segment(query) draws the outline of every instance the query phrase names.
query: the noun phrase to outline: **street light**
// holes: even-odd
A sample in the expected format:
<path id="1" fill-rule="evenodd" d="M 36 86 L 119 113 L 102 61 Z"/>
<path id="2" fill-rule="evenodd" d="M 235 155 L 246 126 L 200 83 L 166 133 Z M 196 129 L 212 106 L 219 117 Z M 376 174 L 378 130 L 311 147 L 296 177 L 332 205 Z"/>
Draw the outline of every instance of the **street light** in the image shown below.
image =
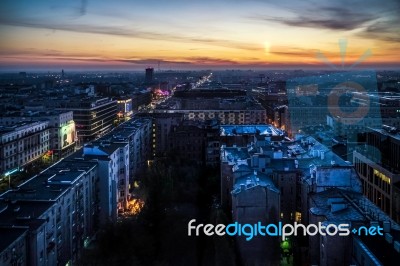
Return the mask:
<path id="1" fill-rule="evenodd" d="M 7 187 L 11 188 L 11 174 L 12 174 L 18 171 L 20 169 L 16 168 L 14 169 L 9 171 L 5 173 L 5 177 L 9 176 L 8 177 L 8 180 L 9 186 Z"/>

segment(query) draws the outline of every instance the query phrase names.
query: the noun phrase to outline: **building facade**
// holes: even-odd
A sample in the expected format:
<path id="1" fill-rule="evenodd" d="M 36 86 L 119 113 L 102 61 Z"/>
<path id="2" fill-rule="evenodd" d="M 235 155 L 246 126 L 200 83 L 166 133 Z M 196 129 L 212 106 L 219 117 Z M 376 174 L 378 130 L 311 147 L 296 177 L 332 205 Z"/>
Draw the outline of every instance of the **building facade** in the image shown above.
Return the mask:
<path id="1" fill-rule="evenodd" d="M 50 138 L 49 121 L 33 121 L 31 122 L 22 122 L 9 126 L 0 126 L 0 133 L 1 142 L 0 149 L 0 172 L 3 173 L 18 170 L 25 165 L 30 163 L 42 157 L 50 148 Z"/>
<path id="2" fill-rule="evenodd" d="M 27 265 L 52 265 L 74 263 L 78 261 L 82 250 L 98 229 L 98 203 L 100 198 L 96 195 L 99 182 L 97 163 L 93 162 L 71 162 L 63 160 L 45 171 L 21 184 L 18 189 L 10 190 L 0 196 L 1 203 L 7 206 L 0 213 L 1 227 L 6 228 L 12 228 L 19 226 L 27 229 Z"/>
<path id="3" fill-rule="evenodd" d="M 364 146 L 357 149 L 353 154 L 354 165 L 363 183 L 363 192 L 365 196 L 380 208 L 394 220 L 400 223 L 400 196 L 398 192 L 398 187 L 400 183 L 400 136 L 394 131 L 390 132 L 390 127 L 389 131 L 382 129 L 374 129 L 366 133 L 366 142 Z"/>
<path id="4" fill-rule="evenodd" d="M 100 137 L 111 130 L 117 118 L 117 101 L 110 98 L 99 98 L 91 97 L 93 98 L 75 99 L 70 99 L 70 101 L 65 101 L 61 103 L 57 110 L 69 111 L 73 111 L 73 119 L 75 123 L 78 141 L 81 146 L 84 142 L 88 142 Z"/>

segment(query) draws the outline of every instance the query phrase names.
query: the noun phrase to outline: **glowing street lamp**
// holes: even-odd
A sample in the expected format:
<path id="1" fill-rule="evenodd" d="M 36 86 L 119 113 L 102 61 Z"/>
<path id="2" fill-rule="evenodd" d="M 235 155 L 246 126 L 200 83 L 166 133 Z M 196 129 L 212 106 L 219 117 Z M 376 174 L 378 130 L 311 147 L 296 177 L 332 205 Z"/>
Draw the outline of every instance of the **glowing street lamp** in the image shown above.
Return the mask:
<path id="1" fill-rule="evenodd" d="M 15 169 L 8 171 L 5 173 L 5 177 L 9 176 L 8 177 L 8 180 L 9 186 L 7 187 L 11 188 L 11 174 L 12 174 L 18 171 L 20 169 L 16 168 Z"/>

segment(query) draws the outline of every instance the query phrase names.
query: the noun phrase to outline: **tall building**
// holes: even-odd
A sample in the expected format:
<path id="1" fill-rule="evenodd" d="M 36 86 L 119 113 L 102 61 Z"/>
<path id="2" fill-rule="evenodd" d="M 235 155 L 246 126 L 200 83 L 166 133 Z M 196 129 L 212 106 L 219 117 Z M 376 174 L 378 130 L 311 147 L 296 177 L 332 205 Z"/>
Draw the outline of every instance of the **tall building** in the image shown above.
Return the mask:
<path id="1" fill-rule="evenodd" d="M 0 259 L 1 265 L 28 265 L 27 254 L 28 249 L 27 248 L 27 234 L 28 230 L 25 228 L 0 228 L 0 233 L 2 241 L 0 247 Z"/>
<path id="2" fill-rule="evenodd" d="M 145 69 L 145 83 L 148 84 L 149 84 L 153 83 L 154 73 L 154 68 L 149 68 L 151 67 Z"/>
<path id="3" fill-rule="evenodd" d="M 317 224 L 320 222 L 325 227 L 341 224 L 339 223 L 350 224 L 353 229 L 358 229 L 363 226 L 368 228 L 378 226 L 383 229 L 382 235 L 365 235 L 365 233 L 355 234 L 351 232 L 348 236 L 330 235 L 324 230 L 325 235 L 316 235 L 308 237 L 309 246 L 308 251 L 308 265 L 315 265 L 390 265 L 395 261 L 400 260 L 400 249 L 399 234 L 400 226 L 391 219 L 375 205 L 360 193 L 331 187 L 323 191 L 310 194 L 309 199 L 309 213 L 310 217 L 309 224 Z"/>
<path id="4" fill-rule="evenodd" d="M 98 229 L 99 198 L 97 192 L 99 182 L 97 162 L 72 162 L 63 160 L 50 168 L 20 185 L 17 189 L 9 190 L 0 196 L 0 218 L 1 228 L 11 232 L 18 228 L 27 230 L 26 239 L 26 255 L 27 259 L 25 265 L 39 265 L 76 264 L 83 249 Z M 14 251 L 20 253 L 19 248 Z M 14 255 L 11 252 L 8 256 Z"/>
<path id="5" fill-rule="evenodd" d="M 169 141 L 170 141 L 169 135 L 173 126 L 178 126 L 183 120 L 183 114 L 177 113 L 140 113 L 135 117 L 143 117 L 152 119 L 152 131 L 151 135 L 152 143 L 151 141 L 152 153 L 152 157 L 160 157 L 165 156 L 170 149 Z"/>
<path id="6" fill-rule="evenodd" d="M 366 134 L 366 141 L 365 146 L 357 149 L 353 154 L 353 158 L 355 167 L 360 176 L 363 183 L 363 192 L 365 196 L 380 208 L 394 220 L 400 223 L 400 136 L 395 128 L 389 127 L 384 127 L 384 129 L 371 129 Z"/>
<path id="7" fill-rule="evenodd" d="M 88 98 L 73 98 L 62 102 L 56 110 L 73 111 L 73 119 L 75 123 L 78 141 L 81 145 L 86 142 L 96 139 L 108 132 L 113 126 L 114 122 L 117 118 L 117 101 L 107 97 L 101 98 L 90 97 Z"/>
<path id="8" fill-rule="evenodd" d="M 152 153 L 151 155 L 152 150 L 151 145 L 152 140 L 151 136 L 152 132 L 152 120 L 147 118 L 134 118 L 130 120 L 121 124 L 110 132 L 101 138 L 97 140 L 97 142 L 118 143 L 122 143 L 127 142 L 129 145 L 129 182 L 131 183 L 139 177 L 144 171 L 145 166 L 147 166 L 147 161 L 151 159 Z"/>
<path id="9" fill-rule="evenodd" d="M 129 146 L 127 142 L 116 143 L 112 143 L 104 141 L 99 141 L 88 144 L 85 144 L 82 150 L 76 153 L 73 158 L 76 160 L 86 160 L 90 161 L 94 160 L 98 163 L 99 171 L 99 189 L 100 205 L 99 220 L 101 224 L 105 224 L 109 222 L 116 222 L 118 211 L 122 212 L 127 207 L 129 190 Z"/>

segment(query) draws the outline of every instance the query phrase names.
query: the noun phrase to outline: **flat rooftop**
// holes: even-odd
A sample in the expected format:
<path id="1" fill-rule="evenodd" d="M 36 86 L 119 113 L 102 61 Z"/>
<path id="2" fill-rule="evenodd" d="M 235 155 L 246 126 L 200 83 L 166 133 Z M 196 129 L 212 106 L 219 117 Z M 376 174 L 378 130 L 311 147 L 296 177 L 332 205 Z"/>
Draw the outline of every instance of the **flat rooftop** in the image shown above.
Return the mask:
<path id="1" fill-rule="evenodd" d="M 14 242 L 21 237 L 22 237 L 27 233 L 27 229 L 21 228 L 0 228 L 1 241 L 0 242 L 0 253 L 1 253 Z"/>
<path id="2" fill-rule="evenodd" d="M 0 134 L 11 132 L 25 128 L 30 127 L 36 124 L 43 123 L 45 122 L 43 121 L 38 121 L 34 120 L 32 121 L 24 121 L 18 122 L 12 125 L 8 125 L 0 126 Z"/>
<path id="3" fill-rule="evenodd" d="M 324 215 L 327 221 L 364 222 L 371 221 L 384 222 L 386 221 L 390 223 L 391 229 L 400 230 L 400 226 L 396 223 L 384 212 L 359 192 L 347 191 L 336 188 L 330 189 L 317 193 L 310 194 L 310 198 L 316 207 L 310 208 L 310 212 L 316 215 Z M 343 203 L 342 208 L 336 208 L 332 205 Z"/>
<path id="4" fill-rule="evenodd" d="M 373 131 L 377 132 L 385 136 L 387 136 L 392 137 L 392 138 L 397 140 L 400 141 L 400 130 L 398 131 L 397 129 L 393 128 L 392 129 L 398 132 L 388 132 L 388 130 L 380 128 L 368 128 L 371 129 Z"/>
<path id="5" fill-rule="evenodd" d="M 99 139 L 95 142 L 107 141 L 114 142 L 123 141 L 133 135 L 144 126 L 149 123 L 151 123 L 151 119 L 145 118 L 136 118 L 125 122 L 121 124 L 110 132 Z"/>
<path id="6" fill-rule="evenodd" d="M 83 154 L 86 156 L 108 156 L 110 155 L 120 148 L 125 146 L 129 143 L 127 141 L 119 142 L 111 142 L 113 141 L 108 142 L 104 142 L 100 140 L 96 140 L 88 144 L 85 144 L 82 150 L 83 150 Z"/>
<path id="7" fill-rule="evenodd" d="M 253 171 L 255 172 L 240 177 L 235 179 L 235 183 L 233 186 L 233 190 L 231 193 L 234 195 L 239 194 L 242 190 L 243 189 L 250 189 L 259 186 L 267 188 L 272 191 L 279 193 L 279 189 L 277 189 L 273 182 L 271 178 L 270 178 L 266 175 L 257 171 Z"/>
<path id="8" fill-rule="evenodd" d="M 11 201 L 3 200 L 3 202 L 8 202 L 8 207 L 0 213 L 0 227 L 15 226 L 26 226 L 35 229 L 47 221 L 39 218 L 57 202 L 53 201 Z"/>
<path id="9" fill-rule="evenodd" d="M 90 169 L 96 166 L 96 162 L 80 161 L 62 161 L 43 172 L 38 175 L 33 177 L 22 184 L 15 189 L 6 192 L 0 195 L 0 199 L 19 200 L 56 200 L 68 189 L 76 182 Z"/>
<path id="10" fill-rule="evenodd" d="M 271 125 L 221 125 L 220 128 L 220 135 L 223 136 L 232 136 L 250 134 L 256 134 L 270 136 L 281 136 L 285 134 L 282 130 L 278 129 Z"/>

